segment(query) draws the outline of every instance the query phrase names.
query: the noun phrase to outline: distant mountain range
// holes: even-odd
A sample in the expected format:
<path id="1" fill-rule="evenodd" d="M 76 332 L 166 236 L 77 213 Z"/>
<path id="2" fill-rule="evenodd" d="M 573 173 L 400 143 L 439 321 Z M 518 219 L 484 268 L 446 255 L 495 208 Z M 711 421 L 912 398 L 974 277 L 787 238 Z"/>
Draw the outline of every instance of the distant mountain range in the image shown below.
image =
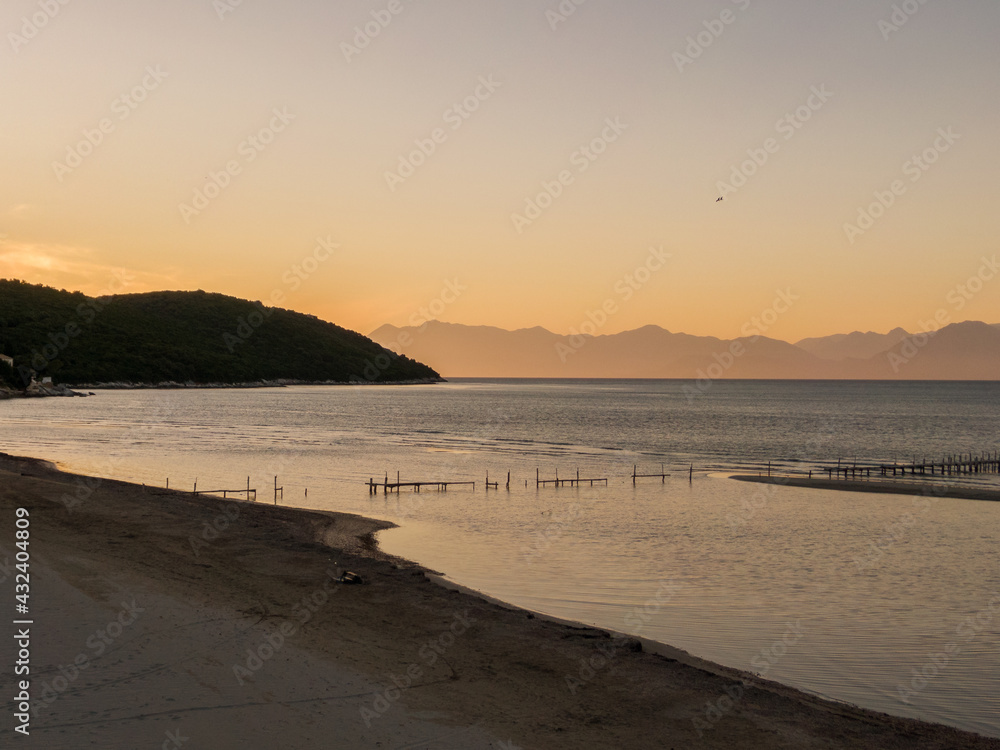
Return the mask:
<path id="1" fill-rule="evenodd" d="M 822 359 L 837 361 L 849 359 L 868 359 L 883 353 L 911 335 L 903 328 L 896 328 L 886 334 L 871 332 L 855 332 L 848 334 L 839 334 L 817 338 L 809 338 L 796 342 L 795 345 Z"/>
<path id="2" fill-rule="evenodd" d="M 420 327 L 383 326 L 369 335 L 374 341 L 426 363 L 447 377 L 542 378 L 817 379 L 1000 380 L 1000 326 L 977 322 L 955 323 L 932 334 L 912 334 L 899 327 L 885 334 L 857 332 L 803 340 L 794 344 L 762 336 L 727 340 L 671 332 L 655 325 L 611 335 L 566 337 L 539 327 L 512 331 L 486 326 L 469 326 L 431 321 Z"/>

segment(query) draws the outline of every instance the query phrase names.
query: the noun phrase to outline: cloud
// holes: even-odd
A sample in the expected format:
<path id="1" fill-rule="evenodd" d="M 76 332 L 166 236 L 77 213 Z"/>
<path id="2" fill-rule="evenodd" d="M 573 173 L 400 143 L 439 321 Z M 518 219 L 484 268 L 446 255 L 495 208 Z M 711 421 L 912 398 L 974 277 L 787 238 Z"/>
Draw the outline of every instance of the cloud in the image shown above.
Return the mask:
<path id="1" fill-rule="evenodd" d="M 34 213 L 35 207 L 29 204 L 23 203 L 11 207 L 5 211 L 4 215 L 15 218 L 20 218 Z"/>
<path id="2" fill-rule="evenodd" d="M 102 262 L 100 253 L 91 248 L 65 245 L 18 242 L 8 239 L 7 235 L 0 233 L 0 278 L 16 279 L 74 290 L 95 296 L 105 293 L 115 280 L 119 280 L 114 288 L 120 288 L 122 278 L 129 279 L 129 292 L 136 292 L 162 288 L 173 284 L 173 276 L 163 274 L 140 271 Z"/>

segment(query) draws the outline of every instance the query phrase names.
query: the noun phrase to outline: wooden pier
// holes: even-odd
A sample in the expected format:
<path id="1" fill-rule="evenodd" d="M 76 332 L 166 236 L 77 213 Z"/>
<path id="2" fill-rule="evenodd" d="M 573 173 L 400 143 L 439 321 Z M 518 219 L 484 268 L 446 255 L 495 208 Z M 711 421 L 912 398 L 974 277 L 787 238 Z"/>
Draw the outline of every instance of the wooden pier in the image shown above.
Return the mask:
<path id="1" fill-rule="evenodd" d="M 470 487 L 475 490 L 477 482 L 469 481 L 436 480 L 430 481 L 403 481 L 397 471 L 396 481 L 391 481 L 387 473 L 380 482 L 371 477 L 366 483 L 370 495 L 378 494 L 381 489 L 382 494 L 397 493 L 404 489 L 411 489 L 415 492 L 419 492 L 425 488 L 430 488 L 446 492 L 449 488 L 460 486 Z M 553 487 L 608 486 L 610 480 L 606 477 L 582 477 L 578 469 L 573 476 L 561 478 L 557 469 L 554 478 L 541 478 L 540 469 L 536 469 L 536 488 Z M 635 486 L 638 479 L 651 478 L 659 478 L 663 484 L 671 474 L 665 471 L 665 464 L 661 464 L 661 472 L 639 474 L 637 465 L 634 465 L 632 474 L 627 476 Z M 484 482 L 487 493 L 491 490 L 499 491 L 501 484 L 500 480 L 492 480 L 488 471 Z M 510 470 L 506 477 L 505 490 L 510 491 L 512 478 Z M 693 463 L 689 470 L 689 479 L 693 479 Z M 529 486 L 529 480 L 524 480 L 525 489 Z"/>
<path id="2" fill-rule="evenodd" d="M 634 465 L 632 477 L 632 484 L 635 485 L 638 478 L 661 478 L 661 483 L 665 483 L 666 477 L 671 476 L 665 472 L 664 464 L 661 463 L 661 473 L 655 474 L 637 474 L 637 465 Z"/>
<path id="3" fill-rule="evenodd" d="M 369 494 L 376 494 L 381 487 L 383 494 L 387 495 L 391 492 L 399 493 L 404 488 L 411 488 L 415 493 L 426 487 L 435 488 L 439 491 L 447 491 L 449 487 L 458 486 L 470 486 L 475 489 L 476 482 L 472 481 L 421 481 L 405 482 L 401 481 L 398 471 L 396 482 L 390 482 L 387 474 L 382 483 L 376 482 L 372 477 L 367 484 L 369 488 Z"/>
<path id="4" fill-rule="evenodd" d="M 552 486 L 559 487 L 566 486 L 577 487 L 587 483 L 591 486 L 602 482 L 605 486 L 609 483 L 607 478 L 581 478 L 577 469 L 575 478 L 563 479 L 559 479 L 557 470 L 555 479 L 548 479 L 544 480 L 540 478 L 540 471 L 536 468 L 536 487 Z"/>
<path id="5" fill-rule="evenodd" d="M 196 497 L 202 495 L 215 495 L 222 494 L 224 499 L 228 499 L 228 495 L 245 495 L 247 502 L 251 500 L 256 501 L 257 497 L 257 490 L 250 487 L 250 479 L 248 476 L 247 481 L 247 488 L 235 490 L 234 489 L 212 490 L 198 490 L 197 485 L 197 478 L 194 482 L 194 486 L 192 494 Z M 169 490 L 169 479 L 168 477 L 166 486 Z"/>
<path id="6" fill-rule="evenodd" d="M 499 490 L 499 481 L 491 482 L 489 478 L 489 473 L 487 472 L 486 476 L 485 485 L 487 492 L 491 489 Z M 508 471 L 507 475 L 506 490 L 509 491 L 510 487 L 510 472 Z"/>
<path id="7" fill-rule="evenodd" d="M 883 464 L 867 466 L 849 465 L 833 467 L 823 467 L 820 471 L 825 471 L 830 479 L 835 477 L 846 479 L 867 478 L 874 475 L 883 477 L 908 476 L 963 476 L 1000 473 L 1000 451 L 976 456 L 970 453 L 947 457 L 937 462 L 924 460 L 919 462 L 915 460 L 909 464 Z"/>

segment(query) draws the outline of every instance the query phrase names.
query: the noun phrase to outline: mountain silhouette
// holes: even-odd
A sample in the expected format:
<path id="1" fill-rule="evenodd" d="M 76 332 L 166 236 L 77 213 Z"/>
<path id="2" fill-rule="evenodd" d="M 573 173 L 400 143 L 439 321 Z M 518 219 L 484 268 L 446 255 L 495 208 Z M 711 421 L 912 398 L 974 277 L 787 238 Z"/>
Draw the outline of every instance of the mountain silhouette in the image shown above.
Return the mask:
<path id="1" fill-rule="evenodd" d="M 374 341 L 426 363 L 446 377 L 543 378 L 879 379 L 992 380 L 1000 378 L 1000 326 L 976 322 L 952 324 L 931 335 L 909 334 L 900 327 L 885 334 L 859 332 L 804 340 L 797 345 L 764 336 L 728 340 L 672 332 L 654 325 L 610 335 L 563 336 L 539 327 L 511 331 L 489 326 L 470 326 L 432 321 L 418 327 L 383 326 L 369 335 Z M 394 344 L 402 340 L 408 342 L 404 348 Z"/>

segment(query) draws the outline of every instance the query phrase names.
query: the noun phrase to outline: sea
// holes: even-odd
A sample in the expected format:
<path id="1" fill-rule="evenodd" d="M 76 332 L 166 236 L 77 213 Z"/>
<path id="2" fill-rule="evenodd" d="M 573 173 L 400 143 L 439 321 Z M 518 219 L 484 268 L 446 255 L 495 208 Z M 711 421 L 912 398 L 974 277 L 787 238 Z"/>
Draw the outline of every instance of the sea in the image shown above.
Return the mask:
<path id="1" fill-rule="evenodd" d="M 1000 737 L 1000 503 L 942 498 L 934 489 L 906 495 L 827 491 L 736 481 L 733 474 L 824 475 L 827 467 L 913 462 L 1000 450 L 1000 383 L 899 382 L 458 380 L 427 386 L 349 386 L 214 390 L 102 390 L 87 398 L 0 401 L 0 451 L 52 460 L 66 470 L 186 490 L 257 489 L 257 502 L 348 512 L 393 521 L 399 527 L 379 533 L 381 548 L 437 571 L 454 583 L 539 613 L 648 639 L 830 699 Z M 596 668 L 566 663 L 567 689 L 587 690 L 611 664 Z M 367 484 L 395 482 L 476 482 L 388 494 Z M 996 474 L 951 479 L 959 484 L 1000 489 Z M 577 486 L 538 485 L 538 480 L 574 479 L 588 480 Z M 698 719 L 722 720 L 707 707 Z"/>

